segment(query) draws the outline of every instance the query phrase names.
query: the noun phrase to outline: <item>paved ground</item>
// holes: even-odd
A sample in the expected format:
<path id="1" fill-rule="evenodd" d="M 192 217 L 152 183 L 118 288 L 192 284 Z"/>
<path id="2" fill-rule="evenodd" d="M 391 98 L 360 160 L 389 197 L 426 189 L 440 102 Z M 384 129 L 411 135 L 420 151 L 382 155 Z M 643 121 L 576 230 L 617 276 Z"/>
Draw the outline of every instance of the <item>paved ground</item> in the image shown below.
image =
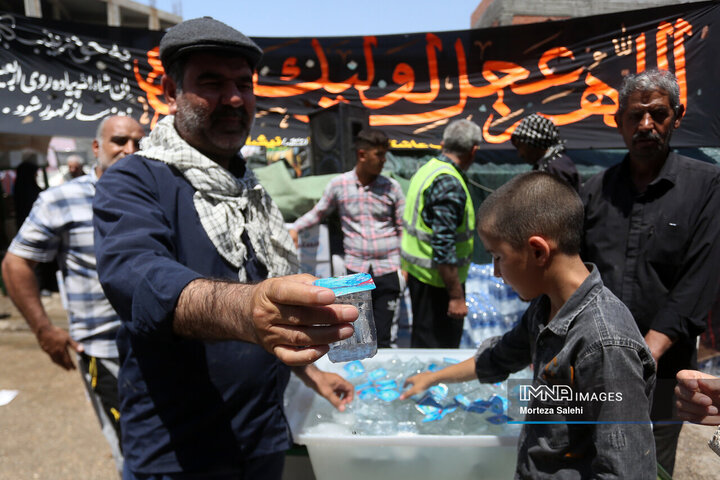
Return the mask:
<path id="1" fill-rule="evenodd" d="M 0 480 L 115 480 L 117 476 L 109 448 L 101 434 L 91 406 L 87 400 L 77 371 L 67 372 L 55 366 L 39 348 L 25 324 L 7 298 L 0 295 L 0 313 L 11 313 L 10 318 L 0 319 L 0 389 L 19 390 L 19 394 L 10 404 L 0 407 Z M 715 429 L 693 425 L 685 425 L 681 434 L 675 478 L 681 480 L 707 480 L 720 478 L 720 459 L 705 445 Z M 66 325 L 67 321 L 57 296 L 45 298 L 47 309 L 57 324 Z"/>
<path id="2" fill-rule="evenodd" d="M 79 374 L 76 370 L 68 372 L 54 365 L 49 358 L 37 345 L 35 339 L 6 297 L 0 297 L 0 312 L 12 312 L 10 319 L 0 320 L 0 389 L 20 390 L 17 396 L 9 405 L 0 406 L 0 478 L 8 480 L 36 479 L 41 480 L 101 480 L 118 478 L 110 450 L 102 435 L 91 405 L 86 398 Z M 56 296 L 45 301 L 52 318 L 59 324 L 68 323 Z"/>

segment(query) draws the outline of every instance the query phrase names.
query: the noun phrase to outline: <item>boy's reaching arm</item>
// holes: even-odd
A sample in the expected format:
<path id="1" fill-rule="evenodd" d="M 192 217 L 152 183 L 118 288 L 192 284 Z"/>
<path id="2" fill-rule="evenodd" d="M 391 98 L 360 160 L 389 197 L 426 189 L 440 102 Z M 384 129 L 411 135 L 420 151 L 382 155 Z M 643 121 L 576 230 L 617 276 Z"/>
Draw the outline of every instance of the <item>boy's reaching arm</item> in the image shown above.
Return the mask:
<path id="1" fill-rule="evenodd" d="M 400 395 L 400 399 L 403 400 L 412 396 L 423 392 L 429 388 L 442 382 L 451 383 L 457 383 L 476 379 L 475 372 L 475 359 L 472 357 L 469 359 L 434 372 L 429 371 L 423 372 L 408 378 L 405 382 L 405 386 L 412 385 Z"/>
<path id="2" fill-rule="evenodd" d="M 528 366 L 532 361 L 531 353 L 530 320 L 529 308 L 517 325 L 501 337 L 493 337 L 486 340 L 481 344 L 475 356 L 475 373 L 478 380 L 483 383 L 492 383 L 505 380 L 510 374 L 518 371 Z"/>
<path id="3" fill-rule="evenodd" d="M 519 323 L 511 330 L 502 336 L 494 337 L 486 340 L 480 345 L 476 354 L 472 357 L 464 361 L 435 372 L 423 372 L 408 378 L 404 386 L 411 385 L 399 398 L 406 399 L 442 382 L 455 383 L 478 379 L 484 383 L 500 381 L 506 379 L 509 374 L 527 367 L 531 361 L 530 343 L 528 329 L 529 316 L 526 311 Z"/>

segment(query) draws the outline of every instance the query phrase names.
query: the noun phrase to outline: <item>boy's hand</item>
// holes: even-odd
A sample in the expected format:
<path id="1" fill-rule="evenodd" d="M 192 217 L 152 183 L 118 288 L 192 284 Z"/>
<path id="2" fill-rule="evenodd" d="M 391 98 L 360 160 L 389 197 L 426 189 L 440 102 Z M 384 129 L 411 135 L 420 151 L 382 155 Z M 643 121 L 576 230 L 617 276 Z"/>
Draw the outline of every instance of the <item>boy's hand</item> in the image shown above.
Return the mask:
<path id="1" fill-rule="evenodd" d="M 454 383 L 472 380 L 477 380 L 475 372 L 475 358 L 471 357 L 461 362 L 433 372 L 428 371 L 422 372 L 406 379 L 404 386 L 412 385 L 412 387 L 403 392 L 399 398 L 403 400 L 415 395 L 423 392 L 429 388 L 440 383 Z"/>
<path id="2" fill-rule="evenodd" d="M 399 398 L 402 400 L 406 399 L 412 396 L 423 392 L 429 388 L 437 384 L 438 382 L 434 373 L 435 372 L 422 372 L 406 379 L 404 387 L 411 385 L 413 386 L 403 392 Z"/>

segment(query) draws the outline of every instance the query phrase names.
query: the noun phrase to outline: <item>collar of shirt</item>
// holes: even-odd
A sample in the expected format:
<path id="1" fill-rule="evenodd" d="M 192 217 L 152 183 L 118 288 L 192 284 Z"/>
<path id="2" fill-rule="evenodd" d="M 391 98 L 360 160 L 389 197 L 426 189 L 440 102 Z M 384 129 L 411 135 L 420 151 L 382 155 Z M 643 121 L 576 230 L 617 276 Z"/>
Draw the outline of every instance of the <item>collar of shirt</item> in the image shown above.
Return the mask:
<path id="1" fill-rule="evenodd" d="M 654 192 L 663 193 L 676 184 L 679 172 L 678 172 L 676 159 L 677 153 L 670 151 L 660 171 L 655 179 L 649 183 L 646 192 L 640 195 L 650 194 Z M 637 193 L 630 174 L 630 157 L 628 152 L 624 158 L 620 170 L 620 174 L 623 179 L 629 186 L 633 192 Z"/>
<path id="2" fill-rule="evenodd" d="M 356 185 L 360 189 L 369 190 L 373 188 L 378 182 L 382 175 L 383 174 L 379 175 L 369 183 L 367 185 L 363 185 L 359 179 L 357 173 L 356 168 L 354 168 L 348 172 Z"/>
<path id="3" fill-rule="evenodd" d="M 585 263 L 586 266 L 590 272 L 590 274 L 559 310 L 552 320 L 545 327 L 560 337 L 565 337 L 573 321 L 576 317 L 601 291 L 603 286 L 599 272 L 593 263 Z M 549 308 L 549 299 L 546 295 L 543 299 L 544 307 Z"/>
<path id="4" fill-rule="evenodd" d="M 446 156 L 442 154 L 437 157 L 436 158 L 441 161 L 447 163 L 448 163 L 454 167 L 457 172 L 461 175 L 466 182 L 467 182 L 467 177 L 464 171 L 457 166 L 453 160 Z"/>
<path id="5" fill-rule="evenodd" d="M 356 171 L 356 167 L 349 172 L 348 172 L 351 176 L 355 184 L 359 189 L 368 188 L 374 183 L 374 180 L 367 185 L 363 185 L 360 181 Z"/>

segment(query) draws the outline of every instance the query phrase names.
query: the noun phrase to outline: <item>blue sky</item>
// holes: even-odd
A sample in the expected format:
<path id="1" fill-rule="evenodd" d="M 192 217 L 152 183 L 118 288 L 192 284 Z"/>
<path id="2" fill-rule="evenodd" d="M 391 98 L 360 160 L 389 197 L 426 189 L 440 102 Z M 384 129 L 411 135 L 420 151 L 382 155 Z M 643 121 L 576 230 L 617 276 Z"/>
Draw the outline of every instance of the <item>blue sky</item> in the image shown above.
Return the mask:
<path id="1" fill-rule="evenodd" d="M 470 29 L 470 17 L 480 0 L 291 0 L 234 0 L 156 0 L 156 7 L 173 13 L 175 5 L 181 4 L 183 19 L 208 15 L 224 22 L 250 36 L 265 37 L 331 36 L 375 35 L 420 32 L 431 32 Z M 148 5 L 149 0 L 137 0 Z"/>

